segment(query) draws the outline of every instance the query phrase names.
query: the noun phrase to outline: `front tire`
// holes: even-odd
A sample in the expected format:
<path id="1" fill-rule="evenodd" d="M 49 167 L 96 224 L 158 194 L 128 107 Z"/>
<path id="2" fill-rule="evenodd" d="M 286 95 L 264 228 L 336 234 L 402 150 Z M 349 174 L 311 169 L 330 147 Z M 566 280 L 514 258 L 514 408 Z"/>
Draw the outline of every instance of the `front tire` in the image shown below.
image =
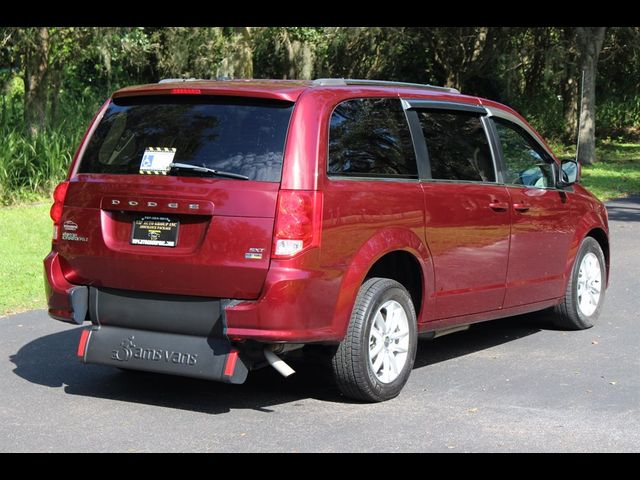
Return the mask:
<path id="1" fill-rule="evenodd" d="M 393 280 L 384 278 L 371 278 L 364 282 L 360 289 L 355 302 L 346 336 L 337 349 L 332 359 L 332 367 L 337 384 L 344 395 L 350 398 L 370 402 L 378 402 L 388 400 L 397 396 L 407 381 L 413 367 L 417 347 L 416 314 L 410 295 L 403 285 Z"/>
<path id="2" fill-rule="evenodd" d="M 593 237 L 585 237 L 578 251 L 567 287 L 563 301 L 554 308 L 555 317 L 554 322 L 558 328 L 570 330 L 580 330 L 592 327 L 600 314 L 605 296 L 606 274 L 606 266 L 604 254 L 598 242 Z"/>

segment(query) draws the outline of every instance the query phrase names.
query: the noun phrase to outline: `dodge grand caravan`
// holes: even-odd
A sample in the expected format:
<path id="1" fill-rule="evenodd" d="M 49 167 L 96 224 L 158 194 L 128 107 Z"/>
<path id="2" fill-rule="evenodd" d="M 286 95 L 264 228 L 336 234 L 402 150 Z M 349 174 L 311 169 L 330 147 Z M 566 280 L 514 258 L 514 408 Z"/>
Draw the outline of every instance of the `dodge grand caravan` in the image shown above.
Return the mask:
<path id="1" fill-rule="evenodd" d="M 441 87 L 366 80 L 322 79 L 313 81 L 168 81 L 118 90 L 100 109 L 80 144 L 65 181 L 56 188 L 51 214 L 54 223 L 52 249 L 44 262 L 49 315 L 58 320 L 88 326 L 81 331 L 77 354 L 83 362 L 202 378 L 237 384 L 244 382 L 250 370 L 270 365 L 286 376 L 293 372 L 285 358 L 293 351 L 314 344 L 329 356 L 337 385 L 346 396 L 368 402 L 395 398 L 407 381 L 415 359 L 418 336 L 435 337 L 484 321 L 548 308 L 560 328 L 590 328 L 601 312 L 609 270 L 608 218 L 604 205 L 578 183 L 580 170 L 576 161 L 559 161 L 538 133 L 518 114 L 504 105 Z"/>

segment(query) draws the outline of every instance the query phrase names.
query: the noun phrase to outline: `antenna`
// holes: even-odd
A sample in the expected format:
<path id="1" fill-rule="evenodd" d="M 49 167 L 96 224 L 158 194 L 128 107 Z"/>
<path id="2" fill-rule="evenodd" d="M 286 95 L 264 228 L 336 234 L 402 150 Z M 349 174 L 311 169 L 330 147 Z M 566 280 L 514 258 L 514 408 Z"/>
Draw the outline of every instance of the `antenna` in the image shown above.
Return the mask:
<path id="1" fill-rule="evenodd" d="M 576 162 L 580 163 L 579 151 L 580 141 L 580 133 L 582 126 L 583 101 L 584 87 L 585 70 L 583 68 L 582 73 L 580 96 L 580 101 L 579 122 L 577 135 L 576 154 Z"/>

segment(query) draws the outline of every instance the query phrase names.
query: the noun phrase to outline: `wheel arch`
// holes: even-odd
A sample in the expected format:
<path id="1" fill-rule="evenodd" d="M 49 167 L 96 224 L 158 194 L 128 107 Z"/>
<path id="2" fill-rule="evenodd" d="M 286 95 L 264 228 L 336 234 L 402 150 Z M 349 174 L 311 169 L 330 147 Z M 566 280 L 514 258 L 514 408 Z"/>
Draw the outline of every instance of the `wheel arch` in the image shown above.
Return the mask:
<path id="1" fill-rule="evenodd" d="M 609 282 L 610 260 L 610 248 L 609 239 L 607 233 L 601 228 L 597 227 L 592 229 L 587 233 L 585 237 L 592 237 L 597 241 L 601 248 L 603 252 L 605 259 L 606 280 L 607 288 Z"/>
<path id="2" fill-rule="evenodd" d="M 352 258 L 343 276 L 337 303 L 332 322 L 333 328 L 342 339 L 346 333 L 355 300 L 360 287 L 366 279 L 376 276 L 390 278 L 404 285 L 411 295 L 416 311 L 418 322 L 425 321 L 434 310 L 431 305 L 434 294 L 434 281 L 435 274 L 429 249 L 416 233 L 408 229 L 400 228 L 389 228 L 378 232 L 362 245 Z M 408 272 L 393 270 L 394 265 L 398 263 L 403 267 L 408 268 Z"/>
<path id="3" fill-rule="evenodd" d="M 415 310 L 418 319 L 423 308 L 424 286 L 424 274 L 417 258 L 412 254 L 404 250 L 394 250 L 383 255 L 371 266 L 363 281 L 375 277 L 388 278 L 396 281 L 403 285 L 408 291 L 411 297 Z"/>
<path id="4" fill-rule="evenodd" d="M 602 249 L 605 256 L 607 279 L 607 286 L 609 279 L 610 255 L 610 245 L 607 224 L 595 211 L 591 211 L 582 217 L 576 226 L 573 238 L 569 247 L 569 251 L 565 268 L 564 283 L 565 289 L 570 277 L 576 258 L 580 246 L 585 238 L 590 237 L 594 238 L 599 244 Z"/>

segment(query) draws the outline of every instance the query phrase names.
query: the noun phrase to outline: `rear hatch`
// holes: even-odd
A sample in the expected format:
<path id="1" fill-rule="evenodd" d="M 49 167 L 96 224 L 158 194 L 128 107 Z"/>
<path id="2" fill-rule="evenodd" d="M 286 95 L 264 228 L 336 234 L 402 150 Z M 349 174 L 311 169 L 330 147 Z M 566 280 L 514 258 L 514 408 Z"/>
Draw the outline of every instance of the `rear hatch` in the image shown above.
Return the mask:
<path id="1" fill-rule="evenodd" d="M 121 289 L 187 295 L 249 299 L 259 296 L 269 265 L 274 221 L 286 136 L 293 107 L 291 102 L 241 97 L 192 95 L 153 95 L 114 98 L 88 142 L 67 192 L 61 226 L 61 237 L 57 246 L 65 276 L 71 283 Z"/>

